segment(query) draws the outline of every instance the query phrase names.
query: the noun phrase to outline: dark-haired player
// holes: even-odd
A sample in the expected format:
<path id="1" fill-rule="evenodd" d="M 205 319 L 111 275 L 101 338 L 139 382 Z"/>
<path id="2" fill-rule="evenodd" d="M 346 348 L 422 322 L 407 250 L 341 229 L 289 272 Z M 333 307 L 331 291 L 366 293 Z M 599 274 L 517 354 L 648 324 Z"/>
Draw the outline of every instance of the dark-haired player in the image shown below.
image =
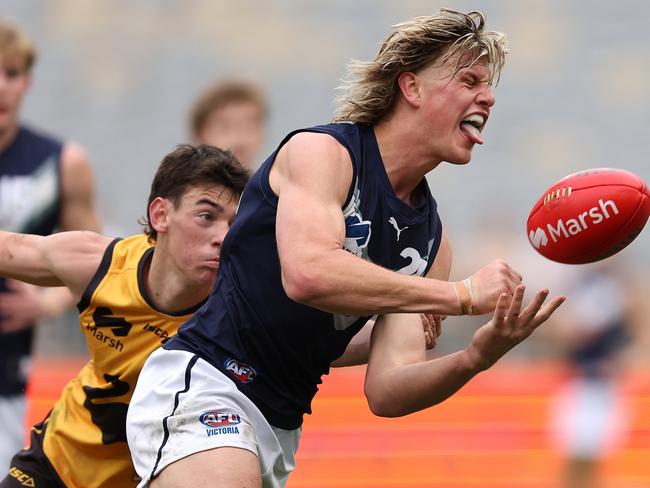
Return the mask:
<path id="1" fill-rule="evenodd" d="M 118 488 L 135 486 L 137 482 L 126 441 L 125 420 L 127 409 L 141 366 L 150 352 L 166 342 L 205 300 L 213 286 L 219 265 L 222 242 L 232 220 L 241 193 L 249 175 L 231 154 L 209 146 L 180 146 L 163 159 L 152 183 L 148 206 L 145 233 L 124 239 L 116 239 L 89 232 L 65 232 L 46 237 L 0 232 L 0 275 L 44 286 L 66 285 L 79 302 L 80 325 L 89 347 L 91 359 L 74 379 L 70 381 L 47 417 L 32 429 L 30 446 L 17 453 L 12 460 L 9 473 L 1 483 L 0 487 L 93 487 Z"/>

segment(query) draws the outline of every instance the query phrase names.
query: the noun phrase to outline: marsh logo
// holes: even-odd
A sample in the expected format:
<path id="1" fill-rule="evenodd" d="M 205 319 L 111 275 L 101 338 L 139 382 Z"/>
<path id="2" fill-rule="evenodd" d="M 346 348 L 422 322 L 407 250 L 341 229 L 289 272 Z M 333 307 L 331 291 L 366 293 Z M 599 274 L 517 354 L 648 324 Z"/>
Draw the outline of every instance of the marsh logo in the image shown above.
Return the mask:
<path id="1" fill-rule="evenodd" d="M 529 239 L 532 245 L 537 249 L 541 247 L 545 247 L 548 243 L 548 238 L 544 230 L 538 227 L 536 230 L 529 232 Z"/>
<path id="2" fill-rule="evenodd" d="M 256 373 L 254 369 L 250 366 L 244 363 L 233 358 L 227 358 L 224 362 L 224 367 L 229 374 L 239 381 L 243 383 L 248 383 L 254 380 Z"/>
<path id="3" fill-rule="evenodd" d="M 581 213 L 575 218 L 570 218 L 566 220 L 558 219 L 555 225 L 548 223 L 545 229 L 539 227 L 533 231 L 529 231 L 529 239 L 532 245 L 537 249 L 544 247 L 549 244 L 549 238 L 556 244 L 559 238 L 568 238 L 579 234 L 593 225 L 597 225 L 619 214 L 619 210 L 613 200 L 602 201 L 604 199 L 599 199 L 598 204 L 588 210 Z"/>

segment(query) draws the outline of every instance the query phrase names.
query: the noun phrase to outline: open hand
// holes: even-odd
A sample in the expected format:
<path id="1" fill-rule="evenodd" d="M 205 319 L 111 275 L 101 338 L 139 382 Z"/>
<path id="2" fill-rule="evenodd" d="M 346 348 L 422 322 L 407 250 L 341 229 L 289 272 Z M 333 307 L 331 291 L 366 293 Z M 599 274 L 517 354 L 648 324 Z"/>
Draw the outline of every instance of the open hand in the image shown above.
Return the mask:
<path id="1" fill-rule="evenodd" d="M 522 309 L 525 286 L 521 284 L 514 290 L 514 294 L 511 299 L 504 291 L 498 297 L 492 320 L 477 330 L 473 337 L 468 349 L 471 359 L 477 370 L 485 370 L 491 366 L 511 349 L 531 335 L 533 331 L 548 319 L 565 300 L 563 296 L 555 297 L 544 306 L 544 303 L 549 293 L 547 289 L 540 290 L 526 307 Z"/>

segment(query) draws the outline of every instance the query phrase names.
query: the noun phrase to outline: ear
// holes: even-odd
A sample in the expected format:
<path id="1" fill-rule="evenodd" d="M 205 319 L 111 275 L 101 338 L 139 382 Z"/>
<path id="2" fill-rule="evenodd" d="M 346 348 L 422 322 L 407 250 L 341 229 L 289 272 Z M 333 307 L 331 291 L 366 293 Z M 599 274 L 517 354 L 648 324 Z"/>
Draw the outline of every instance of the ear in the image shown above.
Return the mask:
<path id="1" fill-rule="evenodd" d="M 410 72 L 403 72 L 398 77 L 397 81 L 401 94 L 408 104 L 416 108 L 420 106 L 420 79 L 417 74 Z"/>
<path id="2" fill-rule="evenodd" d="M 156 197 L 149 206 L 149 218 L 151 227 L 159 234 L 164 233 L 167 231 L 169 224 L 169 218 L 171 202 L 163 197 Z"/>

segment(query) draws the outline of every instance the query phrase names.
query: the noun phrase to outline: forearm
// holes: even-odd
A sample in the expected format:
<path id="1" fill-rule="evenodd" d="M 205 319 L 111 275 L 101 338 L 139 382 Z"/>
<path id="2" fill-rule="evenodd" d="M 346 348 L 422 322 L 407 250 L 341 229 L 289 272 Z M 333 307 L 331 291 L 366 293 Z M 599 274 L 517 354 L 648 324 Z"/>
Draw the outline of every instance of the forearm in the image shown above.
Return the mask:
<path id="1" fill-rule="evenodd" d="M 396 366 L 366 380 L 365 388 L 370 408 L 376 415 L 388 417 L 404 416 L 424 409 L 442 402 L 454 394 L 481 370 L 473 364 L 466 349 L 458 352 L 428 361 Z"/>
<path id="2" fill-rule="evenodd" d="M 331 363 L 331 367 L 343 367 L 367 364 L 370 350 L 370 340 L 375 320 L 369 320 L 359 332 L 354 336 L 341 356 Z"/>
<path id="3" fill-rule="evenodd" d="M 299 271 L 290 276 L 283 275 L 285 288 L 290 297 L 297 301 L 329 312 L 353 315 L 380 315 L 399 312 L 408 313 L 430 313 L 442 315 L 459 315 L 461 311 L 460 302 L 453 283 L 415 276 L 407 276 L 381 267 L 360 259 L 344 250 L 340 249 L 331 251 L 300 267 Z"/>

